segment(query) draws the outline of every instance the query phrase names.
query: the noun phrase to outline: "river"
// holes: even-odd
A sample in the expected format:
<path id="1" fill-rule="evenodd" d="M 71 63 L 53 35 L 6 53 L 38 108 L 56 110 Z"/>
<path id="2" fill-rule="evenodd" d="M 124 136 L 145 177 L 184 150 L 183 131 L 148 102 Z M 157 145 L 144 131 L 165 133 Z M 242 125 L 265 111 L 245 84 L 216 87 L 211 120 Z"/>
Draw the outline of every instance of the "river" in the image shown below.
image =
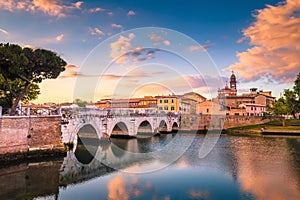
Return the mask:
<path id="1" fill-rule="evenodd" d="M 160 199 L 164 200 L 175 199 L 288 199 L 299 199 L 300 195 L 300 138 L 238 136 L 222 135 L 212 150 L 203 158 L 199 158 L 199 150 L 203 144 L 205 135 L 181 134 L 178 141 L 166 151 L 155 151 L 164 149 L 175 140 L 178 135 L 167 134 L 155 137 L 139 139 L 113 139 L 103 142 L 88 142 L 90 153 L 86 149 L 86 143 L 78 145 L 75 152 L 70 151 L 65 158 L 53 160 L 24 163 L 0 168 L 0 199 L 60 199 L 64 200 L 103 199 L 119 200 L 136 199 Z M 173 161 L 169 156 L 178 155 L 179 159 Z M 187 148 L 181 153 L 179 146 Z M 168 156 L 157 155 L 163 153 L 167 154 Z M 168 150 L 173 152 L 168 154 Z"/>

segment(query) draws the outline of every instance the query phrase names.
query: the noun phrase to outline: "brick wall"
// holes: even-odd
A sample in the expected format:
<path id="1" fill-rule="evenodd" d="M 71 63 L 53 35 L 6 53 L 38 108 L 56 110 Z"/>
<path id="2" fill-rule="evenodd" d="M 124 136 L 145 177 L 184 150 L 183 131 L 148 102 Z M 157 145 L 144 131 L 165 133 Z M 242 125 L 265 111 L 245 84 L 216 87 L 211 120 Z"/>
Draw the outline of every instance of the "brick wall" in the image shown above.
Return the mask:
<path id="1" fill-rule="evenodd" d="M 61 116 L 43 116 L 39 117 L 35 116 L 28 117 L 8 116 L 0 117 L 0 154 L 14 153 L 25 152 L 36 150 L 61 149 L 63 146 L 61 139 Z"/>

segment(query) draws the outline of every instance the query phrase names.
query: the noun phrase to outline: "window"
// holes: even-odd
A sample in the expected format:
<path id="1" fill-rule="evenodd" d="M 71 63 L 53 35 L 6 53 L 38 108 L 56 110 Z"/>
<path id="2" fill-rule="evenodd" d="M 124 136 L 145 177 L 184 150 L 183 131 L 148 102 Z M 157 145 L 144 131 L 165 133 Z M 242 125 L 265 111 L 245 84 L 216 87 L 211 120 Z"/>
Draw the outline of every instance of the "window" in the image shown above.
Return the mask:
<path id="1" fill-rule="evenodd" d="M 239 116 L 239 113 L 236 113 L 233 115 L 238 116 Z"/>
<path id="2" fill-rule="evenodd" d="M 168 103 L 168 99 L 166 99 L 165 98 L 164 103 Z"/>
<path id="3" fill-rule="evenodd" d="M 209 113 L 209 109 L 207 107 L 206 112 Z"/>
<path id="4" fill-rule="evenodd" d="M 171 103 L 174 103 L 174 99 L 173 100 L 172 98 Z"/>
<path id="5" fill-rule="evenodd" d="M 159 110 L 163 110 L 163 108 L 161 107 L 159 107 Z"/>
<path id="6" fill-rule="evenodd" d="M 164 106 L 164 110 L 168 110 L 168 106 Z"/>
<path id="7" fill-rule="evenodd" d="M 174 106 L 171 106 L 171 110 L 174 111 L 175 110 Z"/>
<path id="8" fill-rule="evenodd" d="M 160 99 L 160 103 L 162 103 L 162 99 Z"/>

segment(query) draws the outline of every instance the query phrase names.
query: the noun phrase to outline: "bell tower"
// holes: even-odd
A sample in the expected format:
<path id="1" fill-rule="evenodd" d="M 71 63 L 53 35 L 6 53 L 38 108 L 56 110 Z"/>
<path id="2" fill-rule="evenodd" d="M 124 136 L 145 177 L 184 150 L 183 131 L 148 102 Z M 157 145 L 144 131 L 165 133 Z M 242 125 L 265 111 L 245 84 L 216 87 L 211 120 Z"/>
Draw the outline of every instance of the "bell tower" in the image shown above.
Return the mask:
<path id="1" fill-rule="evenodd" d="M 236 76 L 235 76 L 233 71 L 232 70 L 232 74 L 230 78 L 230 88 L 234 90 L 237 90 L 236 84 L 237 84 L 236 80 Z"/>

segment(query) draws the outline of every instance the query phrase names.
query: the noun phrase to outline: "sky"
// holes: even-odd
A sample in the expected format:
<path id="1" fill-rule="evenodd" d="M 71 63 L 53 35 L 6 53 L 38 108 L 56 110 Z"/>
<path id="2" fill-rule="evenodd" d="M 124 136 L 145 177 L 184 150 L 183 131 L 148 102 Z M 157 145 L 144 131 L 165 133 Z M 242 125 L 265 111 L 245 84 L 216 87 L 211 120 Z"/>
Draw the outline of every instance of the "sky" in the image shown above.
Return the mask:
<path id="1" fill-rule="evenodd" d="M 16 43 L 25 47 L 49 49 L 58 53 L 68 64 L 65 71 L 56 79 L 43 81 L 40 85 L 41 89 L 41 94 L 35 102 L 66 102 L 78 98 L 90 101 L 96 101 L 102 98 L 115 98 L 134 97 L 146 95 L 159 95 L 195 91 L 209 98 L 215 97 L 218 88 L 224 87 L 233 70 L 237 77 L 239 93 L 248 92 L 250 88 L 255 87 L 261 90 L 272 91 L 274 96 L 279 97 L 285 88 L 292 88 L 295 79 L 300 70 L 300 0 L 245 0 L 241 1 L 229 0 L 163 0 L 105 0 L 101 1 L 43 0 L 0 0 L 0 41 L 6 43 Z"/>

